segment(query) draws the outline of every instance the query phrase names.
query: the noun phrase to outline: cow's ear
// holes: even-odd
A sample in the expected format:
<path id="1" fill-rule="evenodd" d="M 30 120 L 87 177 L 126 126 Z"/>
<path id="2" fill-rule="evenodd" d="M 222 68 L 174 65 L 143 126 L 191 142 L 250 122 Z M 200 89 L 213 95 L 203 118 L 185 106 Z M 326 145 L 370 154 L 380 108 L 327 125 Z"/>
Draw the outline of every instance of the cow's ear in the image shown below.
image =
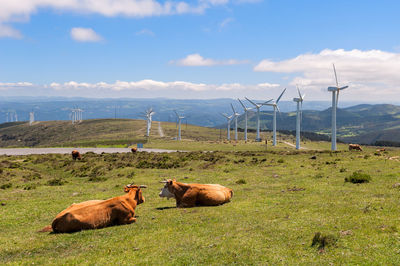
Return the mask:
<path id="1" fill-rule="evenodd" d="M 124 188 L 124 192 L 127 192 L 125 193 L 129 192 L 129 189 L 126 185 Z"/>
<path id="2" fill-rule="evenodd" d="M 172 185 L 173 183 L 172 179 L 171 181 L 170 179 L 168 182 L 168 185 Z"/>

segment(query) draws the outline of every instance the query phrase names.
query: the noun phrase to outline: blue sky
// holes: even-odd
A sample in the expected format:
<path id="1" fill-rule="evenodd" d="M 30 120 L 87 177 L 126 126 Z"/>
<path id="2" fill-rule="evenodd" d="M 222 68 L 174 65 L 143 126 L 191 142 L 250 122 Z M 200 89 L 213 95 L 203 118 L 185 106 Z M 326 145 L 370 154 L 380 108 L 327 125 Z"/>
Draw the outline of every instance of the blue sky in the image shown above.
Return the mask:
<path id="1" fill-rule="evenodd" d="M 326 91 L 326 87 L 335 84 L 331 63 L 336 63 L 340 84 L 347 84 L 351 87 L 340 95 L 345 102 L 357 100 L 391 102 L 399 98 L 400 68 L 400 20 L 399 13 L 400 1 L 330 1 L 214 0 L 163 2 L 152 0 L 96 0 L 0 0 L 0 91 L 2 95 L 30 96 L 136 97 L 202 98 L 233 97 L 275 98 L 284 87 L 288 88 L 287 98 L 296 96 L 296 83 L 300 86 L 310 100 L 329 100 L 330 96 Z"/>

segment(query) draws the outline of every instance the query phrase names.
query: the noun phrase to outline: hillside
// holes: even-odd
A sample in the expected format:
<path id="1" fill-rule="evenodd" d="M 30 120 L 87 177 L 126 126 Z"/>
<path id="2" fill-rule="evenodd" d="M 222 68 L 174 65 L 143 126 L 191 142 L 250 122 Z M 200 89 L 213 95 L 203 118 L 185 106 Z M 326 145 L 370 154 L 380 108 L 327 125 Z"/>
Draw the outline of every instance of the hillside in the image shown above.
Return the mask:
<path id="1" fill-rule="evenodd" d="M 337 110 L 337 119 L 338 139 L 348 142 L 354 142 L 366 144 L 375 144 L 376 141 L 381 141 L 398 142 L 400 137 L 400 106 L 386 104 L 376 105 L 370 105 L 365 104 Z M 322 111 L 304 110 L 302 114 L 302 131 L 324 134 L 329 136 L 331 129 L 331 108 Z M 277 115 L 277 126 L 278 130 L 295 130 L 296 112 L 290 112 L 286 113 L 282 112 Z M 261 112 L 260 116 L 262 129 L 272 129 L 272 125 L 273 111 Z M 250 127 L 255 127 L 256 123 L 256 114 L 253 112 L 249 114 L 249 123 Z M 239 127 L 244 128 L 244 118 L 240 117 Z"/>

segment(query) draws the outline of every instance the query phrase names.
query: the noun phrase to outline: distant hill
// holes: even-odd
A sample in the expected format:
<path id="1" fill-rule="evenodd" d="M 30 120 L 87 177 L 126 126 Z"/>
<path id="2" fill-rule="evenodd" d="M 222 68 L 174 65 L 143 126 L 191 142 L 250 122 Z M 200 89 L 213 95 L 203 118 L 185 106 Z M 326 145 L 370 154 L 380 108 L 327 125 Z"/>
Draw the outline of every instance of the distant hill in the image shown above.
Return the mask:
<path id="1" fill-rule="evenodd" d="M 337 130 L 338 138 L 345 142 L 352 142 L 366 144 L 381 144 L 385 142 L 388 145 L 393 145 L 400 144 L 400 106 L 385 104 L 373 105 L 363 104 L 337 110 Z M 328 135 L 330 135 L 331 129 L 331 108 L 320 111 L 308 110 L 304 110 L 302 114 L 302 123 L 301 127 L 302 131 L 311 132 Z M 277 130 L 290 131 L 295 130 L 296 112 L 290 112 L 286 113 L 282 112 L 277 116 Z M 272 123 L 273 111 L 261 112 L 260 116 L 262 129 L 272 129 Z M 249 114 L 249 127 L 255 127 L 256 123 L 256 113 L 253 112 Z M 244 118 L 239 118 L 239 127 L 244 128 Z"/>

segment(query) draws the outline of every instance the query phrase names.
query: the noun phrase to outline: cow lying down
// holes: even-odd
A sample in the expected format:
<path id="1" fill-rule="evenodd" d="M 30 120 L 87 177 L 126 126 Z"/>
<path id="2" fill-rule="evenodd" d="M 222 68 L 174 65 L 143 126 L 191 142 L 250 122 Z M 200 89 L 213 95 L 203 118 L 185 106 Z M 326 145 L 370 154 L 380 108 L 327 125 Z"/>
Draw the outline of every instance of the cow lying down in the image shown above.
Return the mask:
<path id="1" fill-rule="evenodd" d="M 176 182 L 175 178 L 174 180 L 169 179 L 161 182 L 166 184 L 159 194 L 160 197 L 175 198 L 176 202 L 176 206 L 184 208 L 186 207 L 203 206 L 212 206 L 221 205 L 225 203 L 229 202 L 232 197 L 233 193 L 231 189 L 225 187 L 218 184 L 189 184 Z"/>
<path id="2" fill-rule="evenodd" d="M 138 186 L 131 184 L 125 186 L 124 190 L 127 194 L 109 199 L 105 200 L 93 200 L 82 202 L 77 204 L 73 204 L 58 214 L 53 221 L 51 226 L 47 226 L 41 230 L 42 232 L 69 233 L 89 229 L 97 229 L 115 225 L 129 224 L 135 222 L 136 218 L 134 217 L 136 205 L 143 203 L 145 199 L 142 194 L 141 188 L 147 187 L 145 186 Z"/>

